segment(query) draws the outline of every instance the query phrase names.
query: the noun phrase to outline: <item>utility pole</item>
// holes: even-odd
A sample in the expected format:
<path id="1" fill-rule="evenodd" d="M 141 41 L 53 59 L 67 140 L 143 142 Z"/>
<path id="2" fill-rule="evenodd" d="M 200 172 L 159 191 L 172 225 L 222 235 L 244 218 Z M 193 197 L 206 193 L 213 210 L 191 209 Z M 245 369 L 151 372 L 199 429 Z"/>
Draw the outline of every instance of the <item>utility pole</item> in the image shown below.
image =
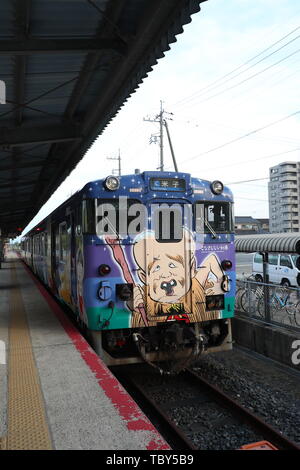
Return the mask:
<path id="1" fill-rule="evenodd" d="M 119 148 L 119 152 L 117 157 L 107 157 L 108 160 L 111 160 L 118 161 L 118 169 L 114 169 L 112 170 L 112 174 L 118 173 L 117 176 L 121 176 L 121 157 L 120 150 Z"/>
<path id="2" fill-rule="evenodd" d="M 144 118 L 144 121 L 151 122 L 156 122 L 160 124 L 160 133 L 159 137 L 160 151 L 160 165 L 159 169 L 160 171 L 164 171 L 164 163 L 163 142 L 163 134 L 164 118 L 163 116 L 165 111 L 163 109 L 163 103 L 164 102 L 160 101 L 160 113 L 153 119 L 148 118 Z M 155 135 L 151 135 L 150 142 L 151 143 L 157 143 L 157 136 Z"/>
<path id="3" fill-rule="evenodd" d="M 150 138 L 150 143 L 157 143 L 159 138 L 160 150 L 160 167 L 158 168 L 160 171 L 164 171 L 164 132 L 163 134 L 164 127 L 166 128 L 170 149 L 172 156 L 175 171 L 177 172 L 178 170 L 174 152 L 169 131 L 166 119 L 173 119 L 169 117 L 167 118 L 164 117 L 165 114 L 172 115 L 174 114 L 166 112 L 163 108 L 163 103 L 164 102 L 160 101 L 160 113 L 153 119 L 148 118 L 144 118 L 144 121 L 151 122 L 155 122 L 160 124 L 160 132 L 159 136 L 152 134 Z"/>
<path id="4" fill-rule="evenodd" d="M 163 104 L 161 100 L 160 103 L 160 112 L 159 116 L 160 124 L 160 171 L 164 171 L 164 163 L 163 146 L 163 112 L 164 114 L 163 108 Z"/>
<path id="5" fill-rule="evenodd" d="M 171 153 L 173 161 L 174 167 L 175 172 L 178 172 L 178 169 L 177 164 L 173 147 L 170 134 L 169 131 L 168 125 L 166 120 L 164 120 L 164 124 L 166 128 L 167 134 L 168 139 Z"/>

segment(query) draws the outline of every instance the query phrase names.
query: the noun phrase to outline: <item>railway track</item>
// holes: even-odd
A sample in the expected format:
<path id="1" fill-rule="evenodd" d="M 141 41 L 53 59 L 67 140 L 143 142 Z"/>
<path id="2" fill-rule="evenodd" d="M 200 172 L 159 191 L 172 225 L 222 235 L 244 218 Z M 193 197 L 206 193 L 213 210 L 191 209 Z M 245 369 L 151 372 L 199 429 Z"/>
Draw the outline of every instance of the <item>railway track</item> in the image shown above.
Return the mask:
<path id="1" fill-rule="evenodd" d="M 160 378 L 154 388 L 146 384 L 147 380 L 130 373 L 112 369 L 117 377 L 134 397 L 138 404 L 149 417 L 173 449 L 184 451 L 205 449 L 214 450 L 237 449 L 243 445 L 264 440 L 271 442 L 276 448 L 284 450 L 300 450 L 299 446 L 285 437 L 281 433 L 227 395 L 219 389 L 189 369 L 176 376 L 166 379 Z M 181 417 L 183 409 L 188 409 L 191 419 Z M 172 387 L 176 397 L 172 398 Z M 184 389 L 187 393 L 184 398 Z"/>

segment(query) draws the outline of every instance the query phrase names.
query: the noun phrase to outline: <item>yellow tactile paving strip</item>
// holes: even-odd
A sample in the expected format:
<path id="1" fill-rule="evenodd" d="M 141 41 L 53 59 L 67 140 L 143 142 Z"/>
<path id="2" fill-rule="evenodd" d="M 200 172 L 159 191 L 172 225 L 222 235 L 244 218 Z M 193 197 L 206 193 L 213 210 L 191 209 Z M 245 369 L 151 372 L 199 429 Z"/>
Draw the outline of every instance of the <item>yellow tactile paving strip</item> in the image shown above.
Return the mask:
<path id="1" fill-rule="evenodd" d="M 13 450 L 47 450 L 52 449 L 51 439 L 46 418 L 44 404 L 40 386 L 39 377 L 34 360 L 30 335 L 22 298 L 18 282 L 14 262 L 11 271 L 11 282 L 12 286 L 10 296 L 10 318 L 8 368 L 8 430 L 6 438 L 2 438 L 0 445 L 2 449 Z"/>

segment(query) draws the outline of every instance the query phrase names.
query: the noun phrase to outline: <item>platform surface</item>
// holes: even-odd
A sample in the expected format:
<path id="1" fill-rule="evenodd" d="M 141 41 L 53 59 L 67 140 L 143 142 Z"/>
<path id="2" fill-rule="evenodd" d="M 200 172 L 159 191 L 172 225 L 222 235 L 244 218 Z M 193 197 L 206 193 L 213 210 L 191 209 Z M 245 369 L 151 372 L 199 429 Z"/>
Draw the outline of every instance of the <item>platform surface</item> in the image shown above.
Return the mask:
<path id="1" fill-rule="evenodd" d="M 169 449 L 168 445 L 115 378 L 89 346 L 54 300 L 39 282 L 35 279 L 16 254 L 10 252 L 0 272 L 0 449 L 78 449 L 125 450 L 158 450 Z"/>

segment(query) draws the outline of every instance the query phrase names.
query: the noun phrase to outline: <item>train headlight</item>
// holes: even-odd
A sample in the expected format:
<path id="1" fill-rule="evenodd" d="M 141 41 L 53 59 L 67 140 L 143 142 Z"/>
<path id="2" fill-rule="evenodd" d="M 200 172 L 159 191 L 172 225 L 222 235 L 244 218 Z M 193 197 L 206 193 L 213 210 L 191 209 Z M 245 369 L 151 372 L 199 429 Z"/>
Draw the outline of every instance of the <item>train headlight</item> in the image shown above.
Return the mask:
<path id="1" fill-rule="evenodd" d="M 214 194 L 218 195 L 222 193 L 224 188 L 224 186 L 222 182 L 216 180 L 211 183 L 211 189 Z"/>
<path id="2" fill-rule="evenodd" d="M 104 185 L 106 188 L 107 189 L 111 191 L 115 191 L 115 190 L 119 189 L 120 185 L 120 183 L 119 178 L 118 178 L 114 176 L 108 176 L 105 180 Z"/>

